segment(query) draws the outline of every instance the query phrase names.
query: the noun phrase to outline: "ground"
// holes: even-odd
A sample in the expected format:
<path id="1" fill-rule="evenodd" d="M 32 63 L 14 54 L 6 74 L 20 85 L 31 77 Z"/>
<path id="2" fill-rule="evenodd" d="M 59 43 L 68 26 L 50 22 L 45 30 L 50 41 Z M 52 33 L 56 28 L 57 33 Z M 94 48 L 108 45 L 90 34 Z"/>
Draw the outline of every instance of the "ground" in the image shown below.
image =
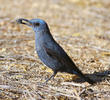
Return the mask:
<path id="1" fill-rule="evenodd" d="M 0 100 L 74 100 L 72 99 L 79 100 L 83 99 L 86 100 L 109 100 L 110 98 L 110 38 L 110 0 L 0 0 Z M 47 77 L 48 77 L 52 74 L 51 70 L 41 63 L 35 51 L 35 35 L 33 31 L 29 28 L 25 26 L 17 24 L 15 20 L 19 18 L 25 18 L 29 19 L 36 18 L 44 19 L 48 24 L 50 28 L 52 34 L 56 41 L 62 46 L 78 67 L 79 69 L 89 77 L 98 83 L 94 85 L 90 85 L 74 75 L 63 73 L 58 73 L 54 79 L 49 81 L 46 85 L 43 85 Z"/>

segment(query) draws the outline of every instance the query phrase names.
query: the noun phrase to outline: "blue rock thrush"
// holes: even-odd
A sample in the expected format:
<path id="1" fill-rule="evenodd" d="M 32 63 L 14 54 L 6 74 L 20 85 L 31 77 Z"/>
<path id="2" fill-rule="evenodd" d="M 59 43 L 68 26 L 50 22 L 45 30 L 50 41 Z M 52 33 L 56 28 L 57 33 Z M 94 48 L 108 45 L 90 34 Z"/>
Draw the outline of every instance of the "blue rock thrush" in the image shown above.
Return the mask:
<path id="1" fill-rule="evenodd" d="M 66 72 L 71 74 L 75 74 L 79 76 L 81 78 L 88 82 L 88 83 L 92 84 L 96 83 L 94 81 L 87 77 L 82 73 L 71 59 L 63 49 L 53 38 L 50 32 L 49 28 L 47 24 L 44 20 L 40 19 L 35 19 L 29 20 L 21 18 L 16 21 L 20 24 L 24 24 L 30 27 L 34 30 L 35 34 L 35 45 L 37 53 L 41 61 L 47 66 L 53 70 L 53 75 L 49 78 L 46 80 L 46 83 L 58 73 L 56 72 Z"/>

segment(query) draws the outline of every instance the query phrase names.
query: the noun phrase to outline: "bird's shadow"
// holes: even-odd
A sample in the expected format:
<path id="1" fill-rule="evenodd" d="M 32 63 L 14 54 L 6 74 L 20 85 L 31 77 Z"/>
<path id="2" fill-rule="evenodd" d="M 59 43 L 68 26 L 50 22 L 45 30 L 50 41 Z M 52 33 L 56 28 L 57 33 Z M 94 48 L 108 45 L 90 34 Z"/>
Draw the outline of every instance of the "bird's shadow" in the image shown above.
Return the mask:
<path id="1" fill-rule="evenodd" d="M 110 80 L 110 76 L 108 75 L 110 75 L 110 71 L 106 70 L 107 71 L 99 72 L 95 72 L 92 74 L 85 74 L 85 76 L 86 76 L 93 80 L 97 83 L 101 82 L 108 79 L 109 80 Z M 75 79 L 74 82 L 81 83 L 86 82 L 84 80 L 78 77 L 78 78 Z"/>

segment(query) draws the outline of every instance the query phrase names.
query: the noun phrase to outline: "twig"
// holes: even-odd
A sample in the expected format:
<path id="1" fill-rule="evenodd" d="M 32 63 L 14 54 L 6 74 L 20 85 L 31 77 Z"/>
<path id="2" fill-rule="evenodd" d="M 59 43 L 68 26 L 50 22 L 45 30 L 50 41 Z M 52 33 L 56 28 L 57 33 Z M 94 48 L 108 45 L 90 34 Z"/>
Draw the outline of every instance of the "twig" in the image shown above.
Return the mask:
<path id="1" fill-rule="evenodd" d="M 64 82 L 60 84 L 63 85 L 71 85 L 80 87 L 84 87 L 86 86 L 81 84 L 70 82 Z"/>
<path id="2" fill-rule="evenodd" d="M 110 50 L 104 49 L 101 48 L 101 47 L 91 46 L 93 47 L 89 47 L 100 51 L 110 52 Z"/>

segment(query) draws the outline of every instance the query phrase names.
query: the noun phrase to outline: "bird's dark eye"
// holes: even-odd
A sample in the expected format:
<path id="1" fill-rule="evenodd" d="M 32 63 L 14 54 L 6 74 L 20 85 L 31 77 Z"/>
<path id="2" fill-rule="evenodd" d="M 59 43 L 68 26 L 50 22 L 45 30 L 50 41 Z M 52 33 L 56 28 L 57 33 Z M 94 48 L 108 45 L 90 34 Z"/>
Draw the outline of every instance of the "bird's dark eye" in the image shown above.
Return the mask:
<path id="1" fill-rule="evenodd" d="M 40 25 L 40 23 L 36 23 L 33 25 L 38 26 Z"/>

